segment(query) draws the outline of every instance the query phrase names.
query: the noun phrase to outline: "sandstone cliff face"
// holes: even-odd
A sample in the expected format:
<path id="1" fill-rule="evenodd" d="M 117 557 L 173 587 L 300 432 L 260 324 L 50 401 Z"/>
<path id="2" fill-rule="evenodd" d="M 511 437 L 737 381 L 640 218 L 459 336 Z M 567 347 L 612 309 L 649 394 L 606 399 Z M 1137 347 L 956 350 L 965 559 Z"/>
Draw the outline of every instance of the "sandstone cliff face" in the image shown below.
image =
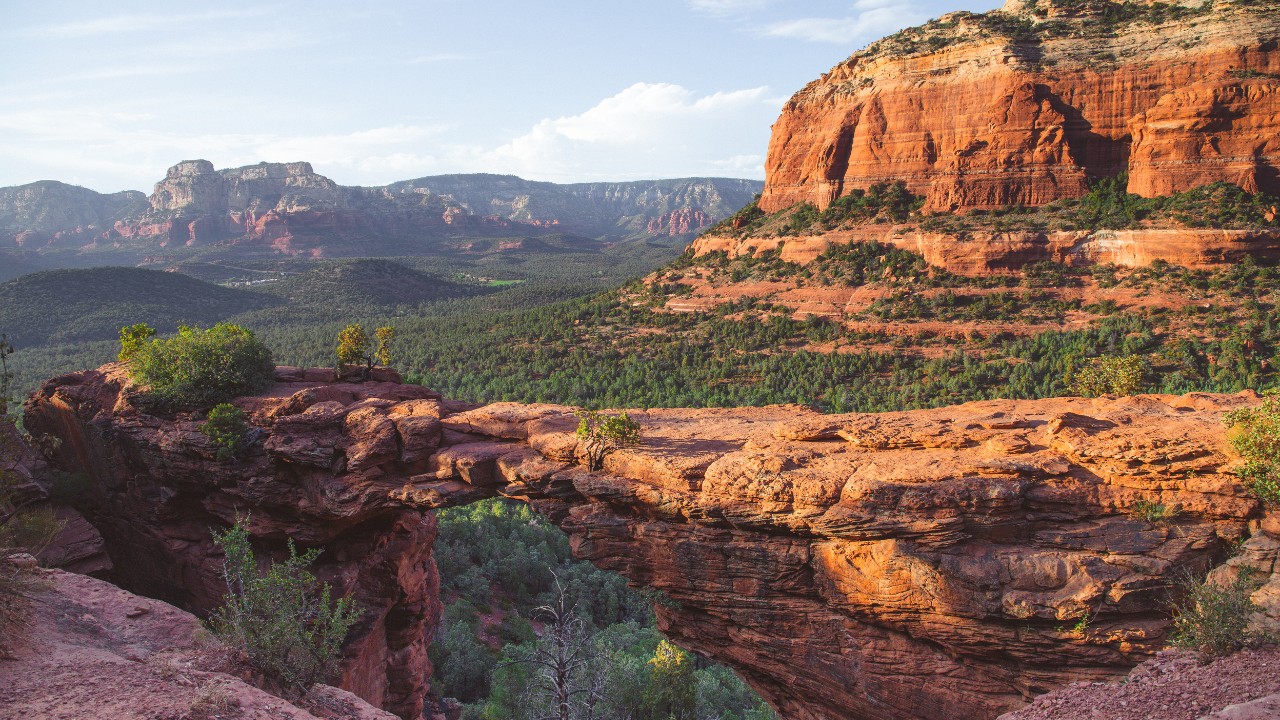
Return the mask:
<path id="1" fill-rule="evenodd" d="M 384 384 L 321 387 L 322 402 L 291 398 L 303 385 L 278 384 L 275 396 L 254 401 L 265 408 L 308 406 L 309 413 L 295 414 L 277 424 L 308 436 L 313 444 L 306 452 L 294 453 L 292 439 L 283 431 L 241 463 L 214 463 L 213 449 L 193 418 L 162 419 L 144 414 L 134 407 L 120 368 L 109 366 L 102 371 L 52 381 L 31 409 L 32 433 L 61 437 L 56 456 L 58 464 L 86 474 L 92 480 L 91 520 L 101 532 L 116 566 L 109 578 L 129 589 L 203 613 L 220 604 L 225 587 L 209 529 L 228 525 L 239 515 L 247 514 L 260 551 L 279 557 L 289 536 L 304 545 L 326 548 L 314 569 L 342 594 L 352 594 L 364 611 L 348 649 L 342 687 L 407 719 L 419 716 L 431 669 L 425 647 L 439 619 L 438 579 L 430 552 L 436 527 L 433 516 L 406 509 L 387 495 L 414 466 L 396 470 L 396 427 L 376 410 L 406 400 L 414 407 L 431 407 L 437 395 L 421 387 Z M 343 452 L 369 438 L 376 441 L 366 458 Z M 348 412 L 347 405 L 368 405 L 364 412 Z M 271 426 L 267 409 L 257 421 Z M 317 440 L 330 443 L 326 451 L 313 445 Z"/>
<path id="2" fill-rule="evenodd" d="M 327 547 L 328 573 L 373 610 L 354 643 L 344 686 L 408 718 L 427 668 L 422 648 L 438 618 L 429 515 L 418 512 L 499 494 L 527 501 L 570 534 L 575 554 L 665 593 L 675 602 L 658 610 L 661 626 L 677 642 L 731 665 L 789 719 L 988 718 L 1071 681 L 1115 676 L 1160 648 L 1169 629 L 1165 602 L 1169 578 L 1180 569 L 1208 567 L 1248 533 L 1262 509 L 1232 476 L 1220 416 L 1256 395 L 993 401 L 927 411 L 826 416 L 799 407 L 636 411 L 642 444 L 610 455 L 602 472 L 588 472 L 574 460 L 580 455 L 570 408 L 502 403 L 475 409 L 445 402 L 421 388 L 385 383 L 341 384 L 319 371 L 281 370 L 277 387 L 264 397 L 236 400 L 251 415 L 257 440 L 248 459 L 220 465 L 190 418 L 160 419 L 137 412 L 117 368 L 107 367 L 50 380 L 28 406 L 26 423 L 34 434 L 62 437 L 58 462 L 92 472 L 102 494 L 100 523 L 112 551 L 129 554 L 128 584 L 181 594 L 190 607 L 207 607 L 216 597 L 217 558 L 208 546 L 208 524 L 227 524 L 237 511 L 252 510 L 254 535 L 271 545 L 287 535 Z M 1134 507 L 1143 500 L 1181 506 L 1181 515 L 1162 525 L 1137 519 Z M 393 676 L 379 689 L 373 676 L 380 667 Z"/>
<path id="3" fill-rule="evenodd" d="M 9 232 L 0 232 L 0 247 L 40 248 L 49 245 L 77 245 L 86 243 L 110 229 L 117 220 L 144 212 L 147 206 L 146 196 L 142 192 L 131 191 L 109 194 L 101 194 L 87 189 L 53 181 L 43 181 L 21 186 L 0 188 L 0 229 L 8 228 Z"/>
<path id="4" fill-rule="evenodd" d="M 907 225 L 864 225 L 851 229 L 813 235 L 736 238 L 726 234 L 703 234 L 690 245 L 695 256 L 724 251 L 729 257 L 754 256 L 777 249 L 782 260 L 805 265 L 832 247 L 856 243 L 875 243 L 889 245 L 921 255 L 931 265 L 961 275 L 976 276 L 994 272 L 1015 272 L 1027 265 L 1046 260 L 1071 266 L 1113 264 L 1128 267 L 1144 267 L 1157 260 L 1189 268 L 1206 269 L 1251 257 L 1265 262 L 1280 259 L 1280 231 L 1268 229 L 1242 230 L 1151 228 L 1122 230 L 1070 231 L 974 231 L 961 235 L 942 232 L 929 232 Z"/>
<path id="5" fill-rule="evenodd" d="M 1129 172 L 1129 190 L 1146 197 L 1186 190 L 1214 181 L 1228 181 L 1252 191 L 1280 192 L 1280 50 L 1280 15 L 1273 3 L 1219 0 L 1201 10 L 1201 2 L 1147 4 L 1163 12 L 1144 11 L 1139 3 L 1110 9 L 1107 0 L 1086 3 L 1042 0 L 1014 3 L 984 16 L 960 12 L 872 44 L 792 96 L 775 124 L 768 151 L 762 209 L 771 213 L 805 200 L 823 209 L 835 198 L 874 183 L 904 180 L 912 191 L 927 197 L 926 210 L 952 211 L 1020 204 L 1032 206 L 1085 194 L 1088 180 Z"/>

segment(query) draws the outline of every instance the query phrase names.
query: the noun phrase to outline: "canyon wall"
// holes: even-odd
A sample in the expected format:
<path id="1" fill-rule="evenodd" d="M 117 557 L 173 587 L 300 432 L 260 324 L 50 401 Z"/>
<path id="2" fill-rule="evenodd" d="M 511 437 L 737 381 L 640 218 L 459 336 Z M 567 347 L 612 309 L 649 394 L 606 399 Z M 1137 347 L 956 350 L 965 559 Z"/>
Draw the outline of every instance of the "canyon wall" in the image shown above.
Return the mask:
<path id="1" fill-rule="evenodd" d="M 792 96 L 774 125 L 766 162 L 766 183 L 760 207 L 771 213 L 805 201 L 824 209 L 833 199 L 878 182 L 904 181 L 912 192 L 927 197 L 926 211 L 954 211 L 1015 205 L 1035 206 L 1086 194 L 1090 180 L 1128 173 L 1128 191 L 1144 196 L 1167 195 L 1217 181 L 1231 182 L 1249 191 L 1280 192 L 1280 13 L 1273 3 L 1234 0 L 1134 3 L 1011 0 L 1003 10 L 985 14 L 955 13 L 873 43 Z"/>
<path id="2" fill-rule="evenodd" d="M 422 650 L 439 619 L 430 510 L 500 494 L 527 502 L 569 533 L 575 554 L 663 593 L 659 624 L 676 642 L 731 666 L 788 719 L 990 718 L 1068 682 L 1114 677 L 1163 646 L 1169 630 L 1167 603 L 1171 577 L 1218 563 L 1232 543 L 1266 533 L 1253 522 L 1263 510 L 1233 476 L 1220 416 L 1257 398 L 1252 394 L 982 402 L 924 411 L 826 416 L 801 407 L 632 411 L 643 440 L 610 456 L 599 473 L 582 468 L 571 408 L 504 403 L 483 407 L 451 403 L 422 388 L 388 382 L 342 383 L 325 371 L 282 368 L 270 393 L 235 401 L 252 419 L 253 448 L 244 459 L 222 464 L 191 416 L 154 417 L 140 410 L 119 366 L 51 379 L 27 405 L 26 425 L 36 437 L 58 436 L 55 462 L 92 475 L 99 524 L 124 585 L 205 609 L 219 599 L 219 562 L 207 530 L 249 511 L 252 532 L 264 549 L 279 549 L 284 536 L 325 548 L 320 570 L 369 609 L 351 645 L 345 688 L 409 718 L 430 670 Z M 1148 523 L 1137 511 L 1143 501 L 1179 508 L 1169 520 Z"/>

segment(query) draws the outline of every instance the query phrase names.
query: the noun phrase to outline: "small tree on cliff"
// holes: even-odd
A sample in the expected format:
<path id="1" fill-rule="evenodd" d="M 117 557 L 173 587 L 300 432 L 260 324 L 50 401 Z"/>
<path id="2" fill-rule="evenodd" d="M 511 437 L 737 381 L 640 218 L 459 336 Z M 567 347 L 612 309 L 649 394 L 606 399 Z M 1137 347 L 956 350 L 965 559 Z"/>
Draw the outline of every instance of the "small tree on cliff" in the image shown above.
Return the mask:
<path id="1" fill-rule="evenodd" d="M 248 429 L 243 411 L 229 403 L 221 403 L 213 408 L 208 414 L 205 422 L 198 426 L 199 431 L 211 439 L 217 447 L 217 460 L 222 461 L 232 460 L 245 449 Z"/>
<path id="2" fill-rule="evenodd" d="M 136 354 L 145 347 L 148 342 L 156 335 L 156 330 L 143 322 L 129 326 L 121 327 L 119 332 L 120 344 L 120 350 L 118 356 L 119 361 L 126 364 L 130 363 Z"/>
<path id="3" fill-rule="evenodd" d="M 231 644 L 243 650 L 255 667 L 300 695 L 316 682 L 323 682 L 336 672 L 339 652 L 349 631 L 362 613 L 350 598 L 332 599 L 331 587 L 326 583 L 317 591 L 317 579 L 308 569 L 321 552 L 315 549 L 299 554 L 292 540 L 288 542 L 289 558 L 272 564 L 265 575 L 260 573 L 257 561 L 250 544 L 246 518 L 240 518 L 226 531 L 213 533 L 214 541 L 225 553 L 223 575 L 227 585 L 225 605 L 211 615 L 209 622 L 212 629 Z"/>
<path id="4" fill-rule="evenodd" d="M 588 469 L 592 471 L 600 470 L 607 456 L 621 447 L 638 444 L 640 426 L 624 412 L 618 415 L 608 416 L 592 410 L 579 410 L 574 413 L 581 420 L 575 433 L 583 442 Z"/>
<path id="5" fill-rule="evenodd" d="M 391 346 L 395 336 L 394 327 L 384 326 L 375 329 L 376 347 L 372 342 L 362 325 L 357 322 L 346 326 L 338 334 L 336 352 L 340 370 L 349 365 L 364 365 L 363 373 L 366 378 L 370 376 L 375 362 L 384 366 L 390 365 L 392 358 Z"/>

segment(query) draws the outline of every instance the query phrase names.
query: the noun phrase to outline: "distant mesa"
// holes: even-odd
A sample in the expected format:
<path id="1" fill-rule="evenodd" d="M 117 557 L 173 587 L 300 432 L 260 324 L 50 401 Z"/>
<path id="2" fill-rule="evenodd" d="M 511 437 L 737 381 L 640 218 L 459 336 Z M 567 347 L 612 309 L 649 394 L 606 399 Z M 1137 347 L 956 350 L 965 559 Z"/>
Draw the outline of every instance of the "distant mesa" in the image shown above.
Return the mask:
<path id="1" fill-rule="evenodd" d="M 608 242 L 633 238 L 687 236 L 700 231 L 746 204 L 763 187 L 759 181 L 716 178 L 694 178 L 613 183 L 556 184 L 488 174 L 423 177 L 379 187 L 345 187 L 317 173 L 308 162 L 268 163 L 218 170 L 209 161 L 200 159 L 177 162 L 156 185 L 150 197 L 134 191 L 107 195 L 53 181 L 0 189 L 0 247 L 45 253 L 131 253 L 138 256 L 181 255 L 211 248 L 238 257 L 294 256 L 299 257 L 413 255 L 450 249 L 449 240 L 464 237 L 513 237 L 565 233 Z"/>

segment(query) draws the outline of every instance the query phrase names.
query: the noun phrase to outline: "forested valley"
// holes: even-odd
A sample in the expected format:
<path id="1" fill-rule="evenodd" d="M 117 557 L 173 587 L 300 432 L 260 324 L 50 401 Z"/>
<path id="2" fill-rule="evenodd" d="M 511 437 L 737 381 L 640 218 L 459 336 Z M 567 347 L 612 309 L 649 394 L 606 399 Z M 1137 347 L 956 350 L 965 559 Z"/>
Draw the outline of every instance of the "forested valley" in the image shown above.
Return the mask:
<path id="1" fill-rule="evenodd" d="M 874 244 L 833 248 L 805 267 L 783 261 L 774 253 L 731 259 L 719 253 L 697 258 L 662 244 L 639 244 L 605 251 L 490 255 L 480 259 L 412 258 L 262 264 L 258 267 L 191 266 L 174 273 L 112 268 L 30 274 L 0 285 L 0 326 L 18 350 L 7 360 L 23 393 L 47 377 L 114 359 L 119 327 L 144 321 L 169 334 L 180 324 L 207 325 L 224 319 L 247 326 L 268 344 L 279 364 L 333 366 L 337 332 L 349 323 L 396 328 L 393 364 L 409 379 L 465 401 L 551 402 L 595 408 L 804 404 L 832 413 L 933 407 L 983 398 L 1031 398 L 1068 394 L 1081 371 L 1099 358 L 1131 358 L 1140 370 L 1138 389 L 1152 392 L 1233 391 L 1274 383 L 1274 349 L 1280 338 L 1280 272 L 1250 261 L 1203 272 L 1158 263 L 1145 269 L 1036 265 L 1019 274 L 967 278 L 929 268 L 919 256 Z M 637 595 L 620 577 L 570 559 L 566 537 L 523 506 L 487 501 L 441 512 L 437 556 L 446 611 L 432 650 L 437 692 L 464 702 L 464 718 L 522 718 L 537 687 L 530 665 L 552 624 L 545 611 L 563 598 L 582 620 L 577 640 L 591 651 L 593 680 L 605 688 L 599 718 L 768 718 L 772 712 L 733 674 L 662 641 L 650 606 L 664 598 Z M 871 288 L 876 299 L 840 314 L 798 313 L 769 283 L 807 288 Z M 765 288 L 699 309 L 679 310 L 681 301 L 752 283 Z M 938 332 L 938 323 L 964 323 L 965 333 Z"/>

